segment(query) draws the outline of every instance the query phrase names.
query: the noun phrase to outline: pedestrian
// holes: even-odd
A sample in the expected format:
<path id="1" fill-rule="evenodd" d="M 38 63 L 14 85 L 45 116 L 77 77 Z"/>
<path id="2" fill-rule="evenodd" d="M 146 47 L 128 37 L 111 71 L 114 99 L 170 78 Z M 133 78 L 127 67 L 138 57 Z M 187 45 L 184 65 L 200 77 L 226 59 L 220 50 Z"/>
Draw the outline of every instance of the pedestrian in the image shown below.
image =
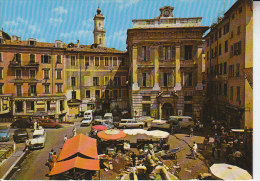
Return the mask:
<path id="1" fill-rule="evenodd" d="M 197 151 L 198 147 L 196 142 L 194 142 L 193 145 L 192 149 L 193 153 L 193 157 L 195 160 L 197 156 L 198 158 Z"/>
<path id="2" fill-rule="evenodd" d="M 215 125 L 215 121 L 212 116 L 211 120 L 212 118 L 212 126 L 214 126 Z"/>
<path id="3" fill-rule="evenodd" d="M 136 164 L 136 155 L 133 151 L 131 156 L 133 163 L 134 168 Z"/>
<path id="4" fill-rule="evenodd" d="M 204 150 L 207 150 L 207 146 L 209 142 L 209 135 L 207 135 L 204 140 L 203 144 L 204 146 Z"/>
<path id="5" fill-rule="evenodd" d="M 227 164 L 230 160 L 230 156 L 232 153 L 232 149 L 230 145 L 231 144 L 227 144 L 226 153 L 226 158 Z"/>
<path id="6" fill-rule="evenodd" d="M 64 138 L 64 144 L 68 138 L 67 139 L 67 135 L 65 135 Z"/>
<path id="7" fill-rule="evenodd" d="M 37 121 L 35 119 L 34 124 L 34 130 L 37 130 Z"/>
<path id="8" fill-rule="evenodd" d="M 242 155 L 242 154 L 238 149 L 234 154 L 235 162 L 237 166 L 240 166 Z"/>
<path id="9" fill-rule="evenodd" d="M 52 160 L 55 164 L 57 161 L 57 156 L 55 151 L 52 156 Z"/>
<path id="10" fill-rule="evenodd" d="M 203 123 L 200 123 L 199 126 L 199 131 L 203 131 L 202 130 L 204 126 Z"/>
<path id="11" fill-rule="evenodd" d="M 215 143 L 212 143 L 212 157 L 215 158 L 215 151 L 216 147 Z"/>
<path id="12" fill-rule="evenodd" d="M 49 153 L 49 159 L 52 159 L 53 151 L 55 150 L 51 149 L 51 151 Z"/>
<path id="13" fill-rule="evenodd" d="M 30 151 L 31 143 L 29 139 L 26 139 L 25 143 L 25 147 L 23 151 L 24 152 L 28 150 L 29 151 Z"/>
<path id="14" fill-rule="evenodd" d="M 193 128 L 194 127 L 190 126 L 190 137 L 194 136 L 193 135 Z"/>
<path id="15" fill-rule="evenodd" d="M 76 127 L 74 127 L 73 130 L 73 136 L 76 136 Z"/>

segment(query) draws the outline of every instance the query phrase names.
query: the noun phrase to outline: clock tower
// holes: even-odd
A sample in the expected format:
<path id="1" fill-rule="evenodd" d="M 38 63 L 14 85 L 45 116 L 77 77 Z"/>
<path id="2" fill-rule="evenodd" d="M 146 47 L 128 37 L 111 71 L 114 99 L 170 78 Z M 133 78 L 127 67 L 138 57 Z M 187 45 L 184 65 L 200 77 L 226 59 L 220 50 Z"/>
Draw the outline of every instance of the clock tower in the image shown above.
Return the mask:
<path id="1" fill-rule="evenodd" d="M 169 6 L 165 6 L 161 8 L 160 9 L 161 13 L 159 17 L 160 19 L 163 18 L 173 18 L 173 13 L 174 7 Z"/>
<path id="2" fill-rule="evenodd" d="M 98 6 L 97 12 L 96 16 L 95 14 L 93 21 L 94 19 L 94 32 L 93 30 L 94 38 L 94 44 L 98 44 L 96 45 L 103 47 L 105 46 L 105 36 L 104 21 L 105 17 L 101 14 L 101 10 Z"/>

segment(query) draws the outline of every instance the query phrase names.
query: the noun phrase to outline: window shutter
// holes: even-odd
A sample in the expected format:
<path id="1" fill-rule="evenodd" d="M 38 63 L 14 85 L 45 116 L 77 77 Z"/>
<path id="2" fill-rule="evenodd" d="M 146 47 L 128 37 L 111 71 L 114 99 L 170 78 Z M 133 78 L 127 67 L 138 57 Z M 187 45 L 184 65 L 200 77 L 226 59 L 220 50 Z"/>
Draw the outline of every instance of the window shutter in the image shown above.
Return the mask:
<path id="1" fill-rule="evenodd" d="M 163 60 L 163 47 L 161 46 L 159 46 L 159 59 L 160 61 Z"/>
<path id="2" fill-rule="evenodd" d="M 45 62 L 44 61 L 44 55 L 41 55 L 41 63 Z"/>
<path id="3" fill-rule="evenodd" d="M 139 87 L 143 87 L 142 80 L 142 73 L 138 73 L 138 83 Z"/>
<path id="4" fill-rule="evenodd" d="M 153 81 L 153 72 L 150 72 L 149 76 L 150 78 L 150 86 L 153 87 L 154 86 Z"/>
<path id="5" fill-rule="evenodd" d="M 173 80 L 172 76 L 173 77 L 171 73 L 168 73 L 168 87 L 172 87 L 172 78 Z"/>
<path id="6" fill-rule="evenodd" d="M 150 61 L 150 46 L 146 46 L 146 61 Z"/>
<path id="7" fill-rule="evenodd" d="M 52 62 L 51 61 L 51 56 L 48 56 L 48 63 Z"/>
<path id="8" fill-rule="evenodd" d="M 172 46 L 171 49 L 171 54 L 172 60 L 175 60 L 176 49 L 175 46 Z"/>
<path id="9" fill-rule="evenodd" d="M 146 73 L 146 87 L 151 87 L 151 78 L 150 73 Z"/>
<path id="10" fill-rule="evenodd" d="M 164 45 L 163 50 L 163 57 L 162 55 L 163 58 L 161 59 L 165 60 L 165 51 L 166 47 Z"/>
<path id="11" fill-rule="evenodd" d="M 163 85 L 163 72 L 159 72 L 159 84 L 161 88 Z"/>
<path id="12" fill-rule="evenodd" d="M 139 61 L 142 59 L 142 46 L 138 45 L 137 48 L 137 55 L 138 53 L 137 58 Z"/>

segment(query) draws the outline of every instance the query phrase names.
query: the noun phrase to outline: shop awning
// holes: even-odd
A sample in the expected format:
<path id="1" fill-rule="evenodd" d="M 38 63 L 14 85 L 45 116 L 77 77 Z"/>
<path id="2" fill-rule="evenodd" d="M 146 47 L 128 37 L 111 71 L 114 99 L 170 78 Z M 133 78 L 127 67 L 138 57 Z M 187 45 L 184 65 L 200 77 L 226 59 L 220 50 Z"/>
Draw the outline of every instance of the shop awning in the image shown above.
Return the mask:
<path id="1" fill-rule="evenodd" d="M 97 144 L 96 139 L 91 138 L 82 134 L 80 134 L 70 139 L 66 140 L 65 144 L 64 144 L 60 154 L 58 158 L 58 161 L 61 161 L 70 157 L 78 153 L 82 153 L 81 154 L 91 158 L 97 159 L 98 157 L 97 148 Z"/>
<path id="2" fill-rule="evenodd" d="M 87 170 L 100 170 L 99 160 L 87 159 L 85 159 L 80 157 L 76 157 L 72 159 L 66 161 L 56 162 L 49 175 L 51 175 L 50 176 L 59 174 L 70 170 L 74 168 L 82 169 Z"/>
<path id="3" fill-rule="evenodd" d="M 94 129 L 97 130 L 107 130 L 107 126 L 101 125 L 96 125 L 91 127 Z"/>
<path id="4" fill-rule="evenodd" d="M 98 137 L 104 140 L 116 140 L 126 137 L 126 135 L 123 131 L 114 129 L 109 129 L 111 130 L 106 130 L 102 131 L 97 134 Z"/>

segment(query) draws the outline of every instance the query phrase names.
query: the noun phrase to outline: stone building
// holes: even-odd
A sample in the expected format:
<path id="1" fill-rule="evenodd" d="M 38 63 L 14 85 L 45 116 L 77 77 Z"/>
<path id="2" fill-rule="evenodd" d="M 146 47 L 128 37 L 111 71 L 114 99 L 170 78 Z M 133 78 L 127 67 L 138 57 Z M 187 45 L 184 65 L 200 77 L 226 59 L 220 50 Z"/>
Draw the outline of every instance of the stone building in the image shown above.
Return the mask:
<path id="1" fill-rule="evenodd" d="M 218 19 L 218 22 L 212 25 L 209 33 L 205 37 L 206 70 L 207 80 L 207 94 L 208 100 L 206 106 L 210 117 L 214 117 L 219 120 L 223 120 L 227 121 L 228 125 L 234 128 L 245 128 L 243 127 L 252 128 L 253 114 L 253 86 L 252 81 L 253 77 L 252 73 L 253 69 L 253 21 L 252 0 L 238 0 L 224 15 L 224 17 Z"/>
<path id="2" fill-rule="evenodd" d="M 61 41 L 57 41 L 54 43 L 45 43 L 39 42 L 35 39 L 31 38 L 23 42 L 20 37 L 14 36 L 11 37 L 2 31 L 0 35 L 2 34 L 0 42 L 0 93 L 1 115 L 8 114 L 18 117 L 45 116 L 56 118 L 63 119 L 66 113 L 66 98 L 64 94 L 66 88 L 65 77 L 65 73 L 63 50 Z"/>
<path id="3" fill-rule="evenodd" d="M 166 6 L 160 9 L 161 15 L 154 19 L 141 19 L 133 20 L 133 28 L 127 30 L 127 41 L 129 56 L 129 71 L 131 87 L 129 91 L 130 101 L 132 116 L 149 116 L 166 119 L 171 115 L 182 115 L 191 116 L 200 119 L 203 102 L 204 88 L 202 82 L 202 65 L 203 43 L 202 39 L 203 33 L 209 28 L 206 26 L 202 26 L 201 17 L 185 18 L 174 18 L 173 13 L 174 7 Z"/>

